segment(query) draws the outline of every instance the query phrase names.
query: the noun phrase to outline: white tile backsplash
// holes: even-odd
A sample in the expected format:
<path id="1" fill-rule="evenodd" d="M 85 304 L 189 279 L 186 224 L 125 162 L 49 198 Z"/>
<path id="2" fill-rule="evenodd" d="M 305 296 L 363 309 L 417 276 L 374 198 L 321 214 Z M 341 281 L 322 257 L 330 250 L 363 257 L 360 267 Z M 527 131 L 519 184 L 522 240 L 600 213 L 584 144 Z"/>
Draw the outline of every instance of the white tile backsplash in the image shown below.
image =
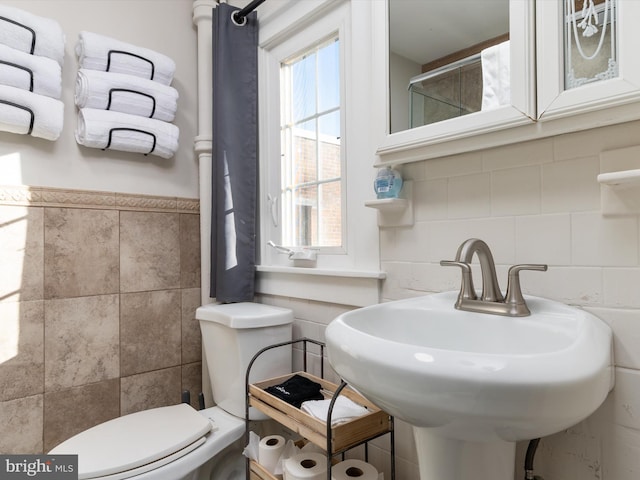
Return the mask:
<path id="1" fill-rule="evenodd" d="M 454 258 L 459 245 L 466 239 L 474 237 L 485 240 L 493 251 L 501 288 L 506 289 L 506 271 L 509 265 L 520 263 L 547 263 L 548 272 L 523 272 L 522 291 L 588 309 L 611 325 L 614 332 L 614 353 L 618 374 L 617 385 L 607 401 L 592 417 L 565 431 L 543 439 L 536 458 L 536 474 L 550 480 L 637 480 L 640 476 L 640 245 L 638 215 L 604 217 L 600 208 L 600 187 L 596 179 L 600 171 L 600 151 L 633 146 L 640 122 L 572 134 L 473 153 L 423 162 L 426 181 L 417 183 L 414 193 L 415 226 L 409 229 L 381 230 L 381 253 L 388 276 L 384 288 L 385 301 L 459 288 L 460 272 L 456 269 L 440 267 L 439 260 Z M 481 285 L 474 261 L 474 281 L 478 289 Z M 522 478 L 522 465 L 516 465 L 516 478 Z"/>
<path id="2" fill-rule="evenodd" d="M 414 205 L 414 217 L 416 222 L 443 219 L 447 219 L 448 206 L 447 201 L 448 183 L 446 179 L 440 179 L 436 180 L 414 182 L 413 189 L 413 196 L 422 200 Z"/>
<path id="3" fill-rule="evenodd" d="M 629 307 L 640 308 L 640 296 L 639 292 L 640 282 L 640 269 L 636 266 L 632 266 L 625 268 L 607 268 L 603 270 L 603 285 L 604 301 L 606 305 L 616 307 Z"/>
<path id="4" fill-rule="evenodd" d="M 640 431 L 613 424 L 606 434 L 602 442 L 603 448 L 603 463 L 602 480 L 637 480 L 640 476 Z"/>
<path id="5" fill-rule="evenodd" d="M 547 272 L 523 272 L 526 276 L 521 278 L 522 292 L 545 297 L 568 304 L 581 306 L 586 305 L 602 305 L 602 269 L 595 267 L 567 267 L 551 265 Z"/>
<path id="6" fill-rule="evenodd" d="M 515 222 L 516 228 L 515 244 L 516 254 L 516 262 L 521 263 L 543 263 L 553 266 L 565 266 L 571 264 L 571 217 L 567 214 L 558 214 L 556 215 L 529 215 L 517 217 Z"/>
<path id="7" fill-rule="evenodd" d="M 485 172 L 481 174 L 468 175 L 457 177 L 450 177 L 448 185 L 448 214 L 449 218 L 474 218 L 491 216 L 491 176 Z"/>
<path id="8" fill-rule="evenodd" d="M 551 163 L 542 166 L 542 212 L 547 213 L 598 210 L 600 205 L 600 187 L 597 181 L 597 176 L 600 172 L 599 159 L 596 155 L 590 157 Z"/>
<path id="9" fill-rule="evenodd" d="M 604 217 L 598 212 L 572 214 L 571 222 L 572 234 L 572 264 L 590 266 L 638 266 L 638 220 L 636 216 L 615 218 L 609 217 Z"/>
<path id="10" fill-rule="evenodd" d="M 515 217 L 487 217 L 480 219 L 465 219 L 446 221 L 437 221 L 419 224 L 427 233 L 427 260 L 433 262 L 438 262 L 443 259 L 449 260 L 454 259 L 458 248 L 462 242 L 470 238 L 479 238 L 485 240 L 492 250 L 496 263 L 506 263 L 511 264 L 515 263 L 515 247 L 514 243 Z"/>
<path id="11" fill-rule="evenodd" d="M 611 404 L 611 421 L 617 425 L 640 430 L 640 391 L 637 387 L 640 382 L 640 371 L 623 368 L 616 368 L 615 375 L 615 388 L 612 392 L 609 400 Z"/>
<path id="12" fill-rule="evenodd" d="M 437 159 L 424 163 L 425 169 L 425 179 L 446 178 L 481 173 L 483 169 L 482 153 L 476 152 Z"/>
<path id="13" fill-rule="evenodd" d="M 500 170 L 491 173 L 491 211 L 494 216 L 539 214 L 541 207 L 541 170 L 539 166 L 525 167 Z"/>
<path id="14" fill-rule="evenodd" d="M 496 171 L 502 169 L 511 169 L 516 167 L 545 164 L 552 161 L 553 157 L 553 143 L 549 138 L 544 140 L 527 142 L 518 144 L 510 145 L 494 149 L 484 151 L 482 157 L 484 171 Z"/>
<path id="15" fill-rule="evenodd" d="M 609 324 L 613 331 L 614 345 L 614 358 L 616 366 L 631 369 L 640 370 L 640 310 L 608 308 L 599 308 L 595 307 L 586 309 Z M 636 384 L 635 388 L 640 392 Z"/>

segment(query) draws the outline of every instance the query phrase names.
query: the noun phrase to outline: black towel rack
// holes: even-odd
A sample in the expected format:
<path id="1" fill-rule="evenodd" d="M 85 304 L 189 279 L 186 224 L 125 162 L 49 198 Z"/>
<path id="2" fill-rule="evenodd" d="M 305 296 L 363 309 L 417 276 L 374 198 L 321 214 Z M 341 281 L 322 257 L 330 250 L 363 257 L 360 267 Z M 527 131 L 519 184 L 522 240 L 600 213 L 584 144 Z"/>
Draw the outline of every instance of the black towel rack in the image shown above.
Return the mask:
<path id="1" fill-rule="evenodd" d="M 2 16 L 0 16 L 0 19 L 18 26 L 23 28 L 30 32 L 32 40 L 31 41 L 30 54 L 34 54 L 36 42 L 36 35 L 35 30 L 26 25 L 20 23 L 12 19 Z"/>
<path id="2" fill-rule="evenodd" d="M 152 105 L 151 113 L 147 118 L 152 118 L 155 113 L 156 105 L 156 101 L 155 97 L 149 94 L 142 92 L 130 89 L 122 88 L 111 88 L 109 91 L 108 103 L 106 109 L 106 110 L 110 110 L 111 105 L 112 101 L 113 93 L 123 92 L 141 95 L 151 99 Z"/>
<path id="3" fill-rule="evenodd" d="M 102 150 L 106 150 L 110 147 L 112 140 L 112 136 L 114 132 L 121 131 L 130 131 L 139 133 L 151 136 L 153 140 L 152 147 L 150 151 L 144 154 L 145 156 L 151 154 L 155 150 L 156 144 L 156 135 L 150 132 L 134 128 L 122 127 L 116 127 L 109 130 L 108 142 L 106 146 Z"/>
<path id="4" fill-rule="evenodd" d="M 29 108 L 22 105 L 17 104 L 13 102 L 1 99 L 0 98 L 0 103 L 15 107 L 26 111 L 30 114 L 30 121 L 29 128 L 27 134 L 31 136 L 33 129 L 35 117 L 33 110 Z"/>
<path id="5" fill-rule="evenodd" d="M 29 74 L 30 82 L 29 91 L 33 93 L 34 85 L 34 75 L 32 70 L 26 67 L 8 61 L 2 60 L 0 58 L 0 64 L 4 64 L 25 71 Z"/>
<path id="6" fill-rule="evenodd" d="M 154 80 L 155 71 L 155 67 L 154 62 L 144 57 L 137 54 L 121 50 L 109 50 L 107 56 L 107 62 L 106 71 L 109 72 L 111 64 L 112 56 L 113 54 L 117 54 L 128 55 L 149 63 L 151 68 L 151 73 L 150 80 Z"/>

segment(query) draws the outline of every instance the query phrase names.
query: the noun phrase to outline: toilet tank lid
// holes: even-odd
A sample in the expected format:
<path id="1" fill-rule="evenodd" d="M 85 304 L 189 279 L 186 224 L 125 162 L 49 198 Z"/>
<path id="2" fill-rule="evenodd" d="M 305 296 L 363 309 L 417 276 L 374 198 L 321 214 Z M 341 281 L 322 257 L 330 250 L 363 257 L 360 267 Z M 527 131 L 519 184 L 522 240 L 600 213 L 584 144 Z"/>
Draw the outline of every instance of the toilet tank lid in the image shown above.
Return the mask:
<path id="1" fill-rule="evenodd" d="M 259 328 L 289 324 L 293 322 L 293 312 L 289 309 L 277 307 L 269 305 L 247 302 L 223 304 L 210 304 L 199 307 L 196 311 L 196 319 L 204 321 L 209 321 L 221 324 L 229 327 L 238 329 Z"/>

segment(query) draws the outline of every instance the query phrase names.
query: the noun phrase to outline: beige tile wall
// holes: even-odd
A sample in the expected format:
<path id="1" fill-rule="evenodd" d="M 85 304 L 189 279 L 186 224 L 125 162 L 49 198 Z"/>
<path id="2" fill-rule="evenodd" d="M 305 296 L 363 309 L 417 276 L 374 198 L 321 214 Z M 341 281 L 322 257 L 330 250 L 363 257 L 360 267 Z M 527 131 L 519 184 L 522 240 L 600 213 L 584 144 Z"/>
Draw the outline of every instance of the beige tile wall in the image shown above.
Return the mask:
<path id="1" fill-rule="evenodd" d="M 197 200 L 56 189 L 0 186 L 0 436 L 0 453 L 42 453 L 78 432 L 112 418 L 144 409 L 180 402 L 182 389 L 190 389 L 194 405 L 201 390 L 201 367 L 200 332 L 193 315 L 200 302 L 199 204 Z"/>

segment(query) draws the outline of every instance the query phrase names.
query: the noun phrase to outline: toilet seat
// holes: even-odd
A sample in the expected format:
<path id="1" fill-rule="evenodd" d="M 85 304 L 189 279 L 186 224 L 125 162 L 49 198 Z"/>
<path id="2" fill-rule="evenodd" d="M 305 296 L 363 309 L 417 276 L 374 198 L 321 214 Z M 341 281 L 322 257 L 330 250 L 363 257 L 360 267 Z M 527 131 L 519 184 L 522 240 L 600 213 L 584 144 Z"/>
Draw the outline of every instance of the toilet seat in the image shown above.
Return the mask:
<path id="1" fill-rule="evenodd" d="M 91 428 L 71 438 L 54 448 L 49 454 L 78 454 L 79 480 L 102 478 L 112 480 L 118 480 L 147 472 L 168 464 L 190 453 L 205 443 L 211 432 L 218 429 L 211 419 L 201 414 L 185 403 L 133 413 L 117 418 Z"/>
<path id="2" fill-rule="evenodd" d="M 205 443 L 206 438 L 202 437 L 195 442 L 188 446 L 154 462 L 139 466 L 140 467 L 129 469 L 116 473 L 103 476 L 101 475 L 95 476 L 90 472 L 79 471 L 78 479 L 95 480 L 123 480 L 155 470 L 172 462 L 188 454 Z"/>

